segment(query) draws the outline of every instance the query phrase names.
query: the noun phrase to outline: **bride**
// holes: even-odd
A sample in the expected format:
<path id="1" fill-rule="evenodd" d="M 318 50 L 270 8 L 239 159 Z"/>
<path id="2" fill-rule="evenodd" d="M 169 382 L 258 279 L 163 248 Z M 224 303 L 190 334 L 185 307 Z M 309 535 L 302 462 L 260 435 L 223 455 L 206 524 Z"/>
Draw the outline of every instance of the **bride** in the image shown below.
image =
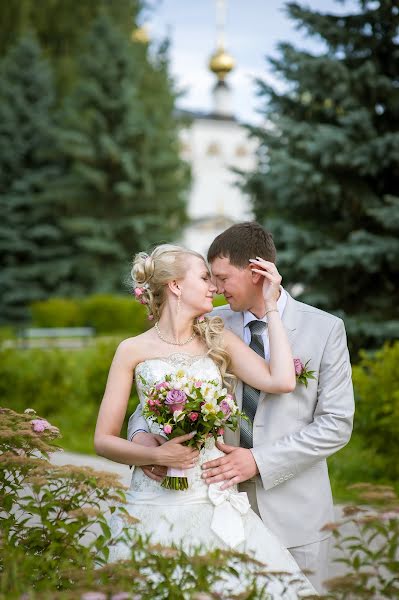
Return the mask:
<path id="1" fill-rule="evenodd" d="M 136 294 L 147 307 L 156 325 L 145 333 L 122 341 L 114 356 L 98 417 L 95 435 L 95 448 L 97 453 L 113 461 L 137 467 L 159 465 L 186 470 L 190 488 L 184 492 L 162 488 L 160 482 L 146 476 L 141 468 L 134 468 L 125 509 L 140 521 L 136 526 L 139 533 L 150 534 L 152 542 L 167 545 L 178 544 L 189 550 L 200 545 L 207 550 L 217 547 L 248 553 L 267 565 L 269 570 L 298 574 L 297 584 L 311 594 L 315 592 L 290 554 L 250 508 L 246 493 L 238 493 L 236 486 L 229 487 L 218 484 L 207 485 L 202 476 L 201 464 L 223 455 L 210 437 L 201 451 L 183 444 L 194 434 L 177 437 L 153 447 L 130 442 L 119 437 L 134 378 L 141 405 L 145 403 L 147 389 L 181 368 L 198 379 L 216 380 L 229 389 L 234 388 L 234 379 L 239 379 L 262 391 L 280 393 L 292 391 L 296 384 L 293 359 L 287 337 L 276 306 L 281 278 L 274 264 L 259 258 L 251 260 L 252 276 L 262 276 L 270 345 L 270 360 L 269 364 L 231 332 L 224 329 L 220 317 L 202 317 L 213 309 L 212 300 L 216 291 L 207 265 L 200 254 L 174 245 L 165 244 L 156 247 L 150 255 L 139 253 L 134 259 L 132 276 Z M 128 558 L 130 553 L 125 543 L 117 540 L 123 521 L 116 513 L 110 522 L 116 544 L 111 550 L 111 560 Z M 150 433 L 162 434 L 158 424 L 148 422 Z M 280 593 L 272 591 L 272 598 L 280 598 Z M 298 597 L 293 590 L 292 598 Z"/>

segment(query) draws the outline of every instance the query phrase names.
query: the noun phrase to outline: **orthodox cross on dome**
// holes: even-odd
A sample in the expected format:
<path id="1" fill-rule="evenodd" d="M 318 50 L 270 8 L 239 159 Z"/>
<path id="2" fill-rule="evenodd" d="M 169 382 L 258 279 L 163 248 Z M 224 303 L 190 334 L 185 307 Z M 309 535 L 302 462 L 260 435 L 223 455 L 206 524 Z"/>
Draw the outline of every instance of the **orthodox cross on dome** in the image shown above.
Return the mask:
<path id="1" fill-rule="evenodd" d="M 233 118 L 231 96 L 230 89 L 225 80 L 226 76 L 235 68 L 235 62 L 232 56 L 226 51 L 225 46 L 226 0 L 216 0 L 216 49 L 210 58 L 209 63 L 209 68 L 217 77 L 217 82 L 213 90 L 214 114 L 219 117 L 229 119 Z"/>
<path id="2" fill-rule="evenodd" d="M 217 40 L 216 38 L 218 48 L 225 48 L 225 34 L 226 12 L 226 4 L 225 0 L 216 0 L 216 20 Z"/>
<path id="3" fill-rule="evenodd" d="M 209 66 L 211 71 L 217 75 L 219 81 L 223 81 L 229 72 L 234 68 L 235 64 L 234 59 L 226 52 L 225 45 L 225 35 L 226 13 L 226 0 L 216 0 L 216 50 L 210 59 Z"/>

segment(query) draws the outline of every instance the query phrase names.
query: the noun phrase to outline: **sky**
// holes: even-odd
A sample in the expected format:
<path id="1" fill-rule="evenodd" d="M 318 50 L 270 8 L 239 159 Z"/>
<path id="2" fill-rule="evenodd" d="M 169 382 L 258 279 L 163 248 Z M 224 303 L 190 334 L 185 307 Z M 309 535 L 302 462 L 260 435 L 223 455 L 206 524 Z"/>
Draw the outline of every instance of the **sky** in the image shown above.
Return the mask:
<path id="1" fill-rule="evenodd" d="M 256 88 L 253 82 L 254 78 L 260 78 L 281 88 L 281 83 L 276 79 L 265 58 L 277 55 L 277 44 L 281 41 L 290 41 L 296 46 L 317 52 L 323 49 L 321 42 L 305 38 L 303 33 L 295 30 L 295 26 L 284 11 L 285 0 L 227 0 L 225 36 L 226 48 L 236 61 L 236 67 L 226 80 L 232 88 L 234 113 L 241 121 L 256 123 L 261 118 L 257 112 L 260 102 L 256 95 Z M 142 21 L 147 28 L 151 39 L 155 42 L 169 36 L 171 43 L 170 55 L 171 61 L 171 71 L 179 90 L 185 90 L 185 95 L 177 101 L 179 107 L 192 110 L 208 111 L 212 110 L 212 100 L 211 91 L 216 81 L 215 75 L 208 70 L 208 61 L 216 46 L 216 0 L 150 0 L 151 9 L 143 14 Z M 332 0 L 300 0 L 301 4 L 320 11 L 338 14 L 352 11 L 357 12 L 358 1 L 350 0 L 343 2 Z"/>

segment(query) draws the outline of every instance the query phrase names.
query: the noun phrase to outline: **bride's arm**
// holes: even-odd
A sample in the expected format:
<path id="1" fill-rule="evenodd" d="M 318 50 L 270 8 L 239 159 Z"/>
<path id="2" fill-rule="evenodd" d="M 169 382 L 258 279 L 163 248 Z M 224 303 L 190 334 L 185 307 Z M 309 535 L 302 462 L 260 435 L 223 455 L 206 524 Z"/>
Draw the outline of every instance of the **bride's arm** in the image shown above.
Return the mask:
<path id="1" fill-rule="evenodd" d="M 293 357 L 285 329 L 277 309 L 277 300 L 280 292 L 279 287 L 281 282 L 281 278 L 274 264 L 263 260 L 252 261 L 254 266 L 253 271 L 260 274 L 264 277 L 263 292 L 268 323 L 268 331 L 270 350 L 270 359 L 269 363 L 252 350 L 237 336 L 229 331 L 225 330 L 224 337 L 226 348 L 231 358 L 230 370 L 239 379 L 259 390 L 271 393 L 282 393 L 294 391 L 296 385 L 296 381 Z"/>
<path id="2" fill-rule="evenodd" d="M 119 345 L 112 362 L 103 399 L 100 408 L 94 438 L 94 445 L 97 454 L 119 463 L 140 466 L 149 464 L 171 466 L 177 468 L 191 468 L 199 452 L 181 444 L 191 438 L 192 434 L 173 439 L 158 447 L 150 447 L 132 443 L 119 437 L 126 412 L 132 384 L 134 369 L 139 360 L 133 358 L 136 354 L 134 340 L 125 340 Z"/>

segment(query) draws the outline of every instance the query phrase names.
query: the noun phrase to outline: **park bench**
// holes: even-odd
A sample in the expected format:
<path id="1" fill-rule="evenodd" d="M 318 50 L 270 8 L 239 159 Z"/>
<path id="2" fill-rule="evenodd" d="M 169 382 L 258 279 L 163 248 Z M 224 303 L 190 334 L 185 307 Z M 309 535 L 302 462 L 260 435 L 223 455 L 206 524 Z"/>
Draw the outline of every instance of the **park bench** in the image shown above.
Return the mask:
<path id="1" fill-rule="evenodd" d="M 18 337 L 18 346 L 21 348 L 45 348 L 49 347 L 70 348 L 79 348 L 85 345 L 95 334 L 95 329 L 91 327 L 53 327 L 49 328 L 27 328 L 20 330 Z"/>

